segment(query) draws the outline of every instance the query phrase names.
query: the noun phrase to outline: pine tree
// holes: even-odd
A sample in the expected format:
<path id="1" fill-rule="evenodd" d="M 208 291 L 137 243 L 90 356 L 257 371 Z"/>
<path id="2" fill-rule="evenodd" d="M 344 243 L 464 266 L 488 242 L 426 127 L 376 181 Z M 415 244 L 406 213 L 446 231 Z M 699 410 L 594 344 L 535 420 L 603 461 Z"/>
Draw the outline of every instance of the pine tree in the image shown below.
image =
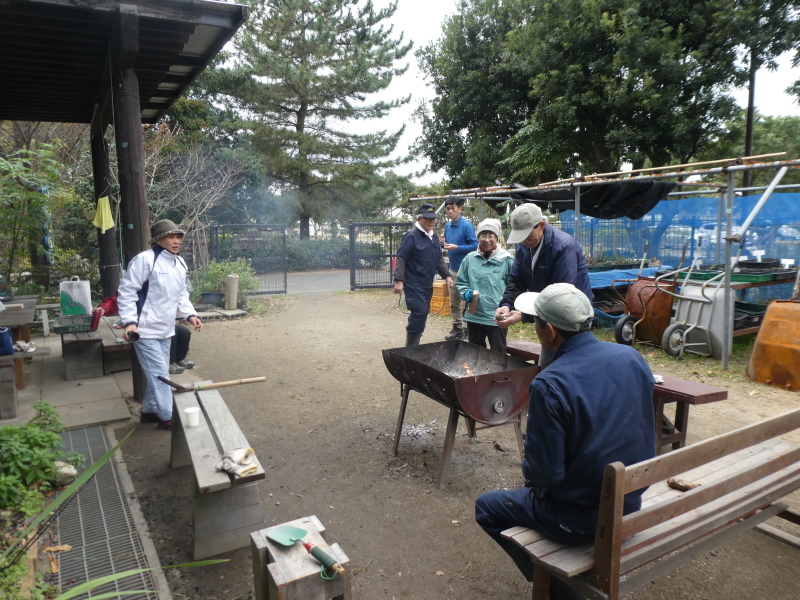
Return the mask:
<path id="1" fill-rule="evenodd" d="M 288 183 L 293 190 L 296 214 L 300 218 L 300 237 L 309 237 L 309 219 L 321 220 L 329 214 L 329 195 L 324 193 L 325 187 L 345 185 L 371 177 L 378 171 L 396 165 L 398 161 L 387 158 L 393 151 L 403 130 L 388 132 L 384 130 L 363 134 L 349 132 L 346 125 L 354 120 L 383 118 L 394 108 L 407 103 L 410 98 L 370 102 L 369 96 L 386 88 L 395 76 L 404 73 L 408 66 L 395 66 L 410 50 L 411 44 L 404 44 L 402 34 L 395 39 L 391 27 L 382 24 L 395 13 L 396 3 L 382 10 L 375 11 L 371 1 L 349 0 L 251 0 L 249 17 L 235 41 L 234 66 L 227 74 L 233 84 L 225 86 L 229 99 L 246 121 L 254 148 L 264 161 L 265 169 L 278 180 Z"/>

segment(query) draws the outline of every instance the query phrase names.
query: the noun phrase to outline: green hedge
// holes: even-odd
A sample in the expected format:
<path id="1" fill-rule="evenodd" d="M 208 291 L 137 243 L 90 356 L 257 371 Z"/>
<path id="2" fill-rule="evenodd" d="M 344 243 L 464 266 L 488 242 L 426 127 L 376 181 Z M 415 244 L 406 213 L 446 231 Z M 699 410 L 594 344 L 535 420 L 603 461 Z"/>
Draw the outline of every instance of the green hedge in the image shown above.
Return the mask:
<path id="1" fill-rule="evenodd" d="M 293 272 L 310 270 L 340 268 L 349 268 L 349 238 L 342 236 L 338 236 L 328 239 L 321 239 L 313 238 L 304 240 L 291 238 L 287 238 L 286 244 L 287 264 L 288 270 Z M 230 254 L 230 261 L 239 258 L 248 260 L 255 272 L 260 274 L 283 271 L 283 243 L 276 243 L 265 249 L 230 250 L 230 244 L 220 244 L 221 255 Z"/>

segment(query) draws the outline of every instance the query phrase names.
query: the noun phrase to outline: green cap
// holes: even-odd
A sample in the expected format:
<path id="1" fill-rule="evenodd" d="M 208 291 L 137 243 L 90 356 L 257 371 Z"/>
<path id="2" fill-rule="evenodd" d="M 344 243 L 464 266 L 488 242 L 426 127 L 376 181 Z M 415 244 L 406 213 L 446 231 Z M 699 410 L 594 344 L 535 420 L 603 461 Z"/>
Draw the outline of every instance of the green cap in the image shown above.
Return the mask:
<path id="1" fill-rule="evenodd" d="M 545 288 L 541 293 L 527 292 L 519 295 L 514 303 L 515 309 L 527 314 L 535 316 L 561 330 L 566 331 L 578 331 L 583 323 L 595 314 L 591 303 L 587 296 L 573 285 L 568 283 L 556 283 Z"/>

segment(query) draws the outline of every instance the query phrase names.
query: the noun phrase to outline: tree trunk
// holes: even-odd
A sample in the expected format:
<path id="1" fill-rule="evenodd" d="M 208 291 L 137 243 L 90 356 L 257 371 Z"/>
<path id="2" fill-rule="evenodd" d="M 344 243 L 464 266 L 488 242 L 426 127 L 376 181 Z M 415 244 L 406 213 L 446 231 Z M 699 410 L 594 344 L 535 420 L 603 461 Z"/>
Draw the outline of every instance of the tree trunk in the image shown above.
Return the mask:
<path id="1" fill-rule="evenodd" d="M 755 95 L 756 75 L 760 62 L 758 56 L 757 49 L 753 46 L 750 51 L 748 102 L 746 117 L 746 131 L 744 156 L 753 156 L 753 144 L 754 116 L 755 108 L 754 103 Z M 752 170 L 747 170 L 743 172 L 742 187 L 751 187 L 752 175 Z M 751 192 L 742 192 L 747 196 Z"/>

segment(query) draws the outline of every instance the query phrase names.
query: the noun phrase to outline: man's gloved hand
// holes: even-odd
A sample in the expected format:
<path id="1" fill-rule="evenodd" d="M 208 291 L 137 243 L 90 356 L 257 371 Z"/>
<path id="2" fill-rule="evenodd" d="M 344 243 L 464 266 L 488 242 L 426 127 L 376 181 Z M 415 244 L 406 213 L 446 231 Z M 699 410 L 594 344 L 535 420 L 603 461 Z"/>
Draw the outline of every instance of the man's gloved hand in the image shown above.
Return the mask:
<path id="1" fill-rule="evenodd" d="M 466 302 L 471 302 L 472 298 L 472 290 L 468 290 L 463 293 L 463 298 L 464 298 Z"/>

